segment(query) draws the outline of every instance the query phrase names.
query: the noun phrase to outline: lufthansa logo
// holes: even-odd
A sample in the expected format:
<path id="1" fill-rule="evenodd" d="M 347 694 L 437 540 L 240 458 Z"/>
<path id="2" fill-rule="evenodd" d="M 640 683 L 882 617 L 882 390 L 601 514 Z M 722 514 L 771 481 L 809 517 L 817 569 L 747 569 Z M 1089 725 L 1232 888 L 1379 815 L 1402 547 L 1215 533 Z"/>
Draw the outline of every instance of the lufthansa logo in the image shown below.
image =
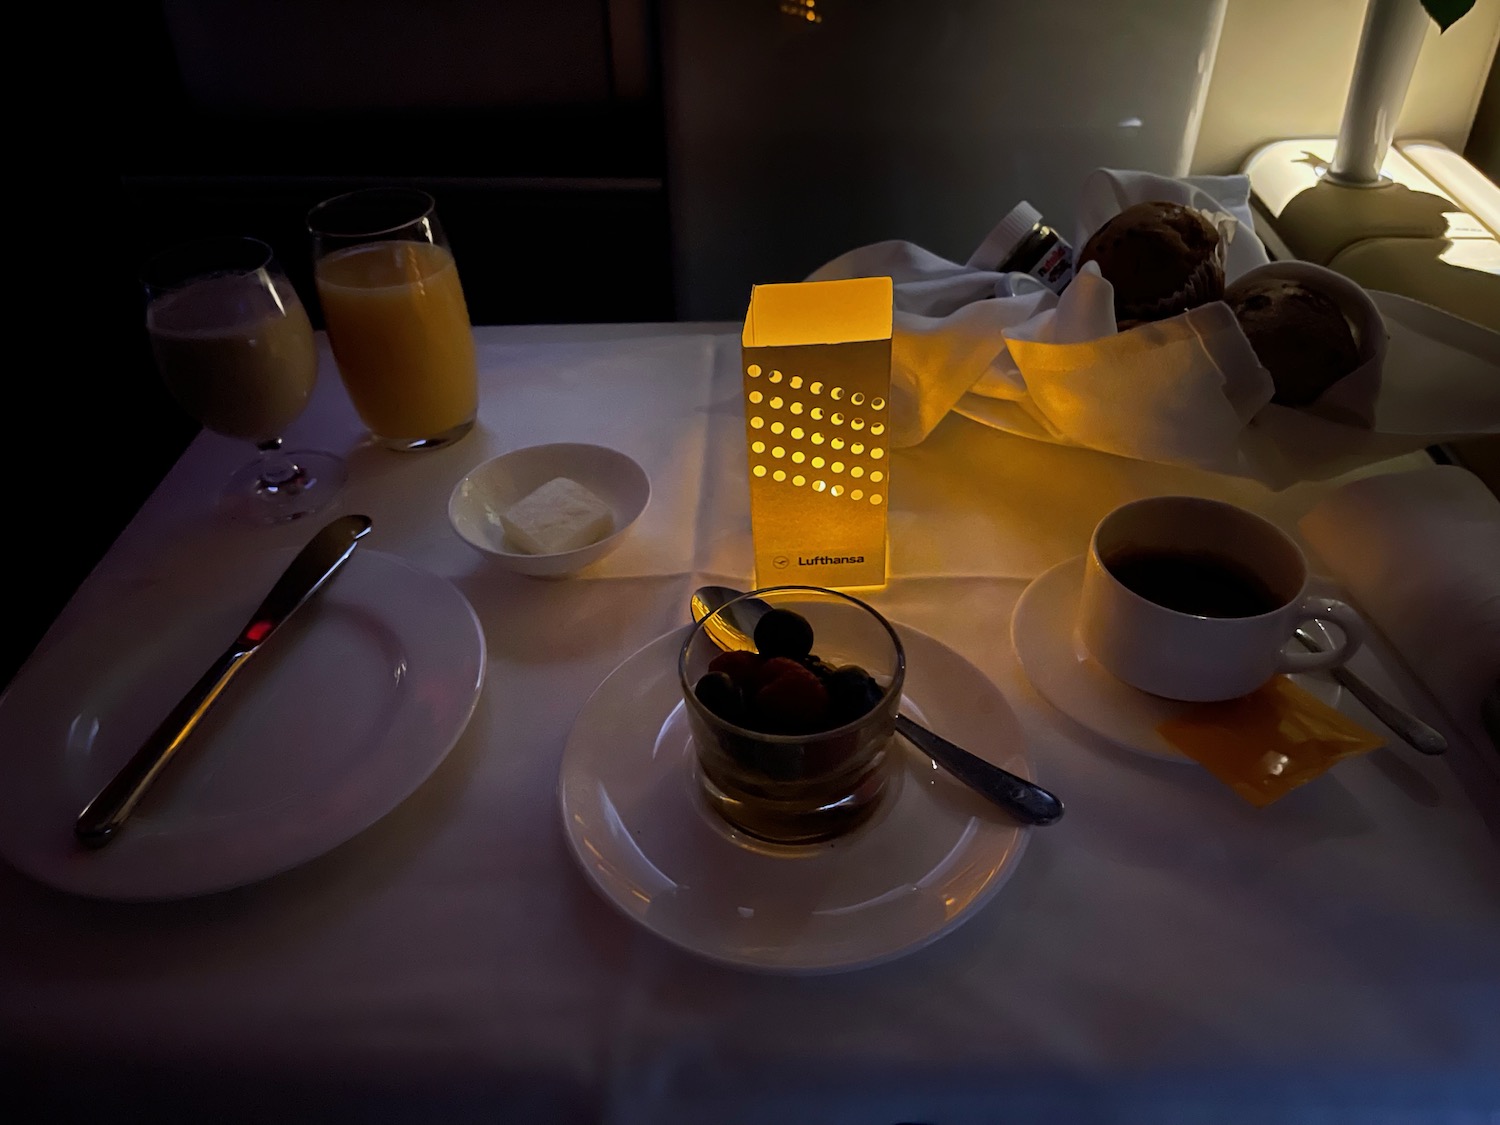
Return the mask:
<path id="1" fill-rule="evenodd" d="M 778 555 L 773 558 L 772 562 L 774 567 L 779 570 L 786 569 L 790 564 L 790 559 L 784 555 Z"/>

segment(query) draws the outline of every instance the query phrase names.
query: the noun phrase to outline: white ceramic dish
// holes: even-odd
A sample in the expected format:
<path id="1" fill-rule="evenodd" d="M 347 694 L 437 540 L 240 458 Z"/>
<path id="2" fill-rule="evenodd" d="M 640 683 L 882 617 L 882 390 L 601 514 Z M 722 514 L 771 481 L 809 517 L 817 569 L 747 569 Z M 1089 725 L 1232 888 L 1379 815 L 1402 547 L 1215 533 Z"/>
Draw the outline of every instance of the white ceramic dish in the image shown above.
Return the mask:
<path id="1" fill-rule="evenodd" d="M 348 840 L 407 799 L 444 759 L 467 725 L 480 694 L 485 668 L 484 632 L 468 601 L 450 582 L 392 557 L 360 547 L 339 573 L 270 640 L 222 697 L 116 839 L 96 852 L 76 844 L 71 829 L 78 812 L 125 761 L 241 626 L 291 556 L 238 561 L 208 574 L 190 565 L 110 591 L 111 613 L 88 615 L 88 625 L 50 638 L 0 699 L 0 855 L 39 882 L 86 896 L 124 900 L 178 899 L 243 885 L 289 869 Z"/>
<path id="2" fill-rule="evenodd" d="M 554 443 L 523 448 L 493 458 L 475 467 L 458 482 L 449 497 L 448 512 L 451 525 L 464 540 L 509 570 L 537 577 L 562 577 L 575 573 L 605 557 L 616 548 L 645 509 L 650 499 L 650 483 L 642 467 L 627 455 L 606 447 L 582 443 Z M 499 521 L 499 514 L 546 482 L 560 476 L 569 478 L 589 489 L 610 507 L 615 531 L 600 541 L 572 551 L 535 555 L 511 550 Z"/>
<path id="3" fill-rule="evenodd" d="M 1156 730 L 1160 724 L 1197 705 L 1165 699 L 1142 692 L 1111 675 L 1091 657 L 1078 638 L 1075 626 L 1085 561 L 1081 555 L 1048 569 L 1024 590 L 1013 611 L 1011 626 L 1012 641 L 1023 671 L 1041 696 L 1058 710 L 1094 734 L 1123 747 L 1160 760 L 1194 764 L 1192 759 L 1167 742 Z M 1330 681 L 1320 676 L 1296 675 L 1289 678 L 1328 704 L 1334 705 L 1340 690 Z"/>
<path id="4" fill-rule="evenodd" d="M 872 820 L 845 838 L 797 850 L 764 845 L 738 835 L 708 810 L 698 793 L 691 740 L 675 665 L 689 626 L 653 641 L 621 664 L 585 703 L 568 740 L 560 771 L 559 796 L 563 825 L 576 859 L 605 899 L 662 939 L 710 960 L 747 969 L 794 974 L 831 973 L 882 963 L 924 947 L 969 918 L 998 891 L 1018 863 L 1029 832 L 901 742 L 892 791 Z M 897 624 L 909 663 L 902 711 L 967 748 L 1019 774 L 1031 776 L 1020 725 L 998 689 L 966 660 L 927 635 Z"/>

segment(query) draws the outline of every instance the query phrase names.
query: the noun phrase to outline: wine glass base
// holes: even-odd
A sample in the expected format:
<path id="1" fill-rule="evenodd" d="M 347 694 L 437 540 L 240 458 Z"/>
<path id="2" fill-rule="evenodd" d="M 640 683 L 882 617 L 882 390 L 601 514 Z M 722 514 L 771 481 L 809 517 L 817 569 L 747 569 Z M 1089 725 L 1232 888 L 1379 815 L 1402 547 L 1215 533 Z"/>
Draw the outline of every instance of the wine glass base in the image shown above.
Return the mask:
<path id="1" fill-rule="evenodd" d="M 250 463 L 232 475 L 220 496 L 220 508 L 237 522 L 266 525 L 290 522 L 323 510 L 341 494 L 347 475 L 347 466 L 342 458 L 326 452 L 299 450 L 285 454 L 296 467 L 297 473 L 284 482 L 273 484 L 261 479 L 261 462 Z"/>
<path id="2" fill-rule="evenodd" d="M 465 436 L 472 430 L 475 420 L 472 418 L 439 434 L 426 438 L 391 438 L 377 434 L 373 435 L 375 442 L 384 448 L 399 452 L 439 449 L 453 444 Z"/>

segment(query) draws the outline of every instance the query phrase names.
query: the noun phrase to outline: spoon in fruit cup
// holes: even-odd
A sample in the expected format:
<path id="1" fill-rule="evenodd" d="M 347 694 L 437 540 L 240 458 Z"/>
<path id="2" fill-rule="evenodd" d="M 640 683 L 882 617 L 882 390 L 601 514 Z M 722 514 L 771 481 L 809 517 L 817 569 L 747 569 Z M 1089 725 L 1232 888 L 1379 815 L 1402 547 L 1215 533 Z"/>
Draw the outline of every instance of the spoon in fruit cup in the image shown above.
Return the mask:
<path id="1" fill-rule="evenodd" d="M 1040 826 L 1056 822 L 1063 815 L 1064 805 L 1054 794 L 973 754 L 921 726 L 900 713 L 895 719 L 896 731 L 953 776 L 999 806 L 1024 823 Z M 742 598 L 743 592 L 724 586 L 709 585 L 698 588 L 691 597 L 691 614 L 696 624 L 713 615 L 703 630 L 720 649 L 758 651 L 753 639 L 757 620 L 772 607 L 759 599 Z M 727 612 L 716 612 L 734 602 Z"/>

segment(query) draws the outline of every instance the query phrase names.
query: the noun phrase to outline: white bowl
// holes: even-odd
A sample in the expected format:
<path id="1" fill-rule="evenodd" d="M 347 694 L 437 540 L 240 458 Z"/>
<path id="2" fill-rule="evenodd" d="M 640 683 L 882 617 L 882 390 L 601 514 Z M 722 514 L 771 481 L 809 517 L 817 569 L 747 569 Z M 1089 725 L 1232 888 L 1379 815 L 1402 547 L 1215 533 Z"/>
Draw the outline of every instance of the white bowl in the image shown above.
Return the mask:
<path id="1" fill-rule="evenodd" d="M 522 448 L 493 458 L 478 465 L 457 483 L 449 498 L 448 512 L 451 525 L 464 540 L 509 570 L 538 577 L 560 577 L 572 574 L 613 552 L 642 513 L 650 498 L 650 481 L 640 465 L 625 454 L 603 446 L 580 443 L 555 443 Z M 574 550 L 552 554 L 529 554 L 512 550 L 499 521 L 499 514 L 555 477 L 567 477 L 586 487 L 611 508 L 615 530 L 602 540 Z"/>

